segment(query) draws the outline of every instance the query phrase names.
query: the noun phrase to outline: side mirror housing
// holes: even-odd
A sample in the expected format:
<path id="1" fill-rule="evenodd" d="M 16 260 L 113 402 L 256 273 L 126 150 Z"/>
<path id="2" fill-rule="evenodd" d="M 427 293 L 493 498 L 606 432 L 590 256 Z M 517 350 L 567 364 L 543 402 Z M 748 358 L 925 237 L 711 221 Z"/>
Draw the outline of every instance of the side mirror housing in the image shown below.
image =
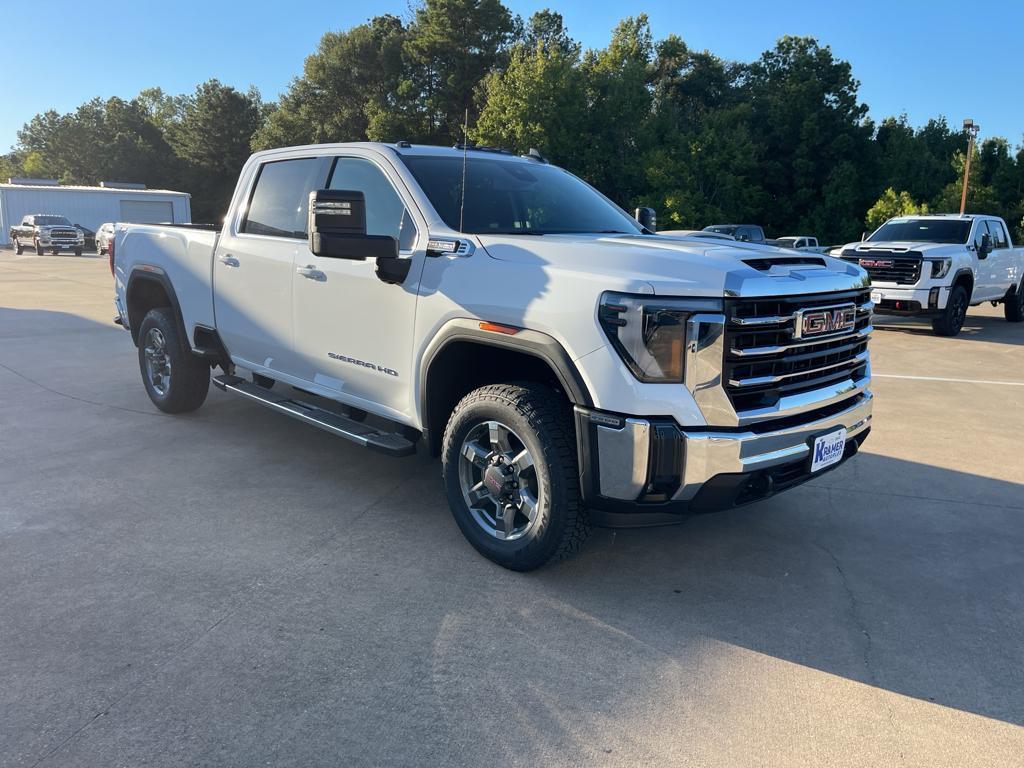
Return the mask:
<path id="1" fill-rule="evenodd" d="M 977 250 L 978 259 L 986 259 L 993 249 L 993 245 L 991 235 L 985 232 L 982 236 L 980 245 Z"/>
<path id="2" fill-rule="evenodd" d="M 357 260 L 364 260 L 368 258 L 398 258 L 398 244 L 396 239 L 390 236 L 366 234 L 365 201 L 362 191 L 340 190 L 317 190 L 310 193 L 308 237 L 310 251 L 316 256 Z"/>
<path id="3" fill-rule="evenodd" d="M 653 233 L 656 232 L 656 212 L 653 208 L 647 207 L 638 207 L 635 212 L 635 218 L 644 228 Z"/>

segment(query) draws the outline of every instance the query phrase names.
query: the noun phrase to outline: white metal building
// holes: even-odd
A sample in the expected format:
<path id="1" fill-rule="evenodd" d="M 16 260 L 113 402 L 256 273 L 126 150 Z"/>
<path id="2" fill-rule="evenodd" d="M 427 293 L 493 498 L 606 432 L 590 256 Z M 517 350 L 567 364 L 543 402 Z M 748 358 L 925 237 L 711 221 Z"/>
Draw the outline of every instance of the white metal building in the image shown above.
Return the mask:
<path id="1" fill-rule="evenodd" d="M 185 192 L 109 187 L 62 186 L 17 183 L 13 184 L 0 184 L 0 245 L 10 244 L 9 229 L 22 221 L 23 216 L 31 214 L 54 214 L 66 216 L 71 222 L 95 231 L 102 224 L 108 222 L 147 223 L 191 223 L 190 195 Z"/>

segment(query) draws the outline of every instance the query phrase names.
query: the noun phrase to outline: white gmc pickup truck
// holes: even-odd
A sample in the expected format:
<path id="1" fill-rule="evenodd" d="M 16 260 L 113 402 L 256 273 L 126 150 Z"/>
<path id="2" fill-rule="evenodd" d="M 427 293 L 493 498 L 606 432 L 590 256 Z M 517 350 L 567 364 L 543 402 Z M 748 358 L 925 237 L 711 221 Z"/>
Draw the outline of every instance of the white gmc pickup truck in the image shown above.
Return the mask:
<path id="1" fill-rule="evenodd" d="M 435 148 L 400 142 L 305 146 L 257 153 L 245 164 L 221 232 L 174 226 L 118 225 L 111 263 L 116 283 L 117 322 L 132 333 L 146 390 L 156 407 L 171 413 L 196 409 L 203 403 L 212 377 L 215 386 L 384 454 L 406 456 L 420 443 L 441 458 L 444 487 L 458 526 L 476 549 L 504 567 L 525 571 L 578 549 L 591 523 L 647 525 L 764 499 L 835 467 L 855 453 L 871 427 L 869 341 L 872 308 L 867 274 L 857 265 L 733 241 L 656 236 L 583 181 L 532 153 L 525 157 L 487 148 Z"/>
<path id="2" fill-rule="evenodd" d="M 931 317 L 934 332 L 943 336 L 956 336 L 962 328 L 968 307 L 988 301 L 1003 304 L 1006 320 L 1012 322 L 1024 322 L 1024 248 L 1014 248 L 1003 219 L 994 216 L 949 214 L 891 218 L 864 241 L 843 246 L 837 255 L 866 269 L 871 278 L 876 312 L 897 315 L 922 315 Z"/>

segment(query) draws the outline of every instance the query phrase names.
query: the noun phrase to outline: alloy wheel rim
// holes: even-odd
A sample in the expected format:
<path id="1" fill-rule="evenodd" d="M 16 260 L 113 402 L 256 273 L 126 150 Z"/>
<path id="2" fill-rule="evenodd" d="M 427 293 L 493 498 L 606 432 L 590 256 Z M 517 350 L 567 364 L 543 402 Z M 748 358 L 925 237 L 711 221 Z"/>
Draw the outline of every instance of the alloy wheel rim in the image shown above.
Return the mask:
<path id="1" fill-rule="evenodd" d="M 167 350 L 165 338 L 159 328 L 151 328 L 146 335 L 143 348 L 147 378 L 154 391 L 160 396 L 165 396 L 170 389 L 171 361 Z"/>
<path id="2" fill-rule="evenodd" d="M 965 321 L 966 313 L 966 301 L 961 297 L 957 302 L 954 308 L 954 319 L 956 327 L 961 327 Z"/>
<path id="3" fill-rule="evenodd" d="M 508 426 L 498 421 L 484 421 L 471 428 L 460 446 L 459 477 L 463 497 L 472 518 L 480 528 L 493 538 L 504 541 L 521 539 L 536 523 L 542 498 L 538 477 L 533 458 L 522 439 Z"/>

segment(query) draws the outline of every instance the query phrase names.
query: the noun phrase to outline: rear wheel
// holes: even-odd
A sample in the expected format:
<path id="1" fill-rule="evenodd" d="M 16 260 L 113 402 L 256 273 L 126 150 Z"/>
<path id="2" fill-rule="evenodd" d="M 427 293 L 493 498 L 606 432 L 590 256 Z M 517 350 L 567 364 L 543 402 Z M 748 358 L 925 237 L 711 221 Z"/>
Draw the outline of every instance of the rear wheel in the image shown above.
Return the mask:
<path id="1" fill-rule="evenodd" d="M 948 298 L 947 305 L 940 315 L 932 321 L 933 330 L 937 335 L 951 337 L 959 334 L 964 323 L 969 302 L 969 297 L 966 289 L 961 283 L 953 287 Z"/>
<path id="2" fill-rule="evenodd" d="M 1007 321 L 1017 323 L 1024 322 L 1024 282 L 1021 282 L 1011 294 L 1007 296 L 1004 302 L 1004 316 Z"/>
<path id="3" fill-rule="evenodd" d="M 589 530 L 580 495 L 574 428 L 568 402 L 546 386 L 530 383 L 488 385 L 470 393 L 456 406 L 445 431 L 442 455 L 444 481 L 450 506 L 462 533 L 479 552 L 501 566 L 518 571 L 534 570 L 552 559 L 564 558 L 579 550 Z"/>
<path id="4" fill-rule="evenodd" d="M 210 365 L 194 354 L 184 341 L 173 313 L 170 308 L 157 308 L 150 311 L 144 318 L 139 330 L 139 344 L 138 349 L 140 369 L 147 393 L 155 406 L 164 412 L 173 413 L 187 412 L 199 408 L 206 399 L 210 381 Z"/>

